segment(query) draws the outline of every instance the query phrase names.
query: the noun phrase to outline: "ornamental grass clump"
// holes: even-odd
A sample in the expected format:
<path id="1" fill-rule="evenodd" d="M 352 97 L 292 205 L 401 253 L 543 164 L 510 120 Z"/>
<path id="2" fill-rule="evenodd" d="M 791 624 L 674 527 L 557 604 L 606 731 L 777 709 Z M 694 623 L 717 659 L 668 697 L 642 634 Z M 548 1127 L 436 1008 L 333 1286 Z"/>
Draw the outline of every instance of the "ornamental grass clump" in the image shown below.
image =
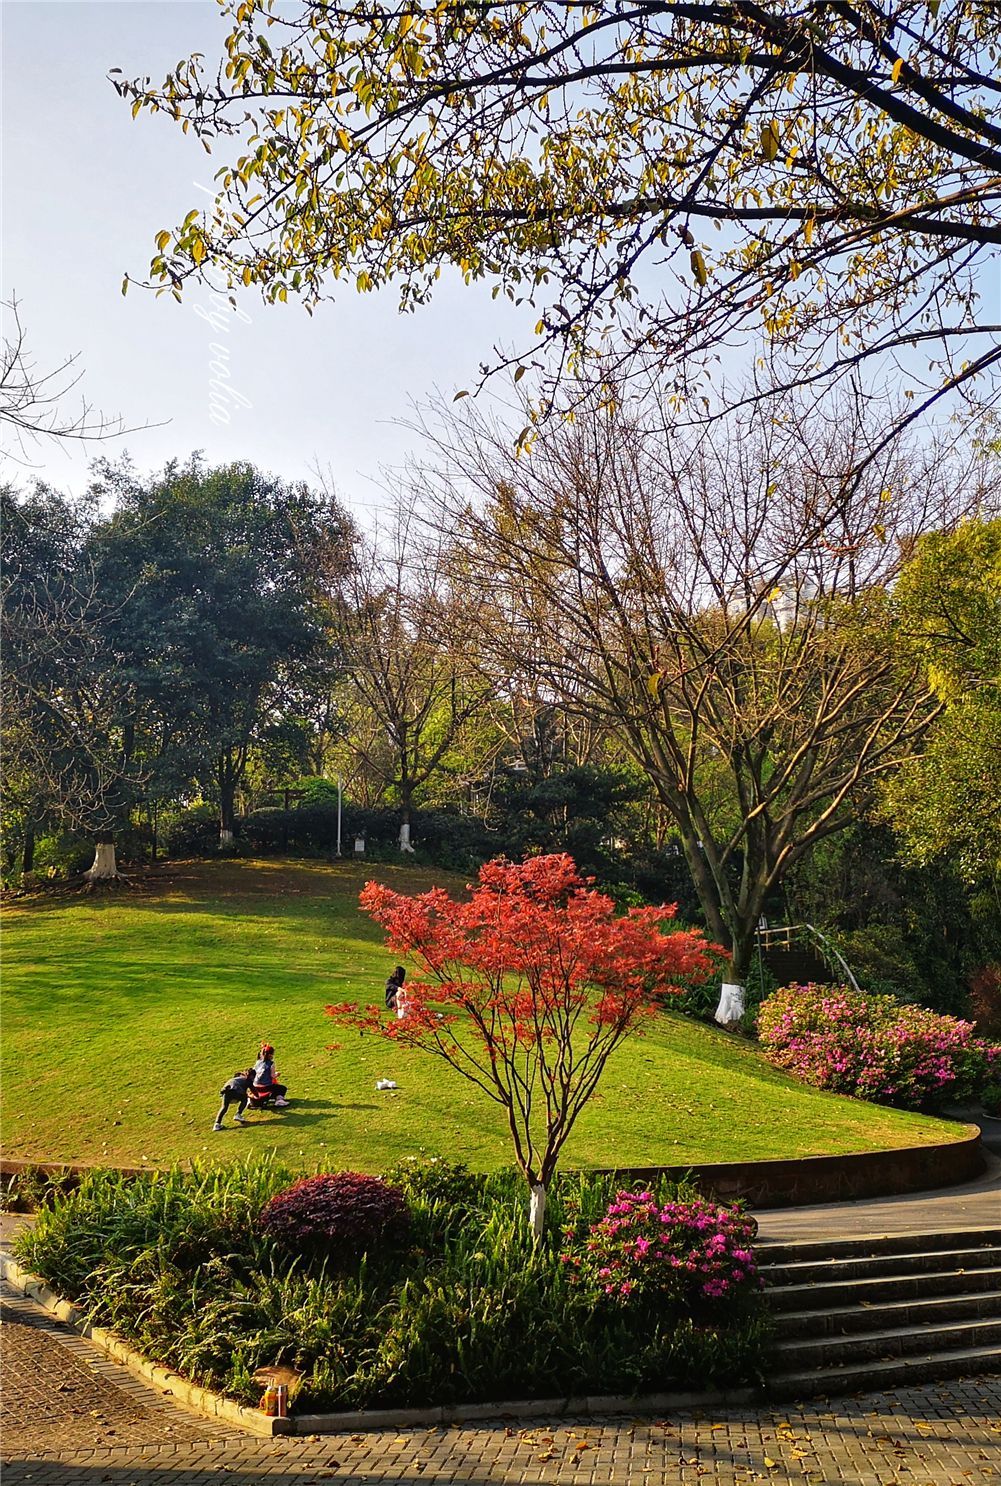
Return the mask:
<path id="1" fill-rule="evenodd" d="M 818 1088 L 909 1109 L 933 1109 L 945 1102 L 977 1097 L 1001 1074 L 1001 1048 L 976 1037 L 973 1023 L 900 1002 L 888 995 L 870 995 L 843 987 L 808 985 L 786 986 L 764 1001 L 758 1016 L 759 1041 L 771 1062 Z"/>
<path id="2" fill-rule="evenodd" d="M 570 1248 L 562 1255 L 573 1282 L 615 1302 L 657 1299 L 675 1304 L 679 1310 L 710 1311 L 725 1303 L 730 1308 L 763 1286 L 752 1248 L 757 1224 L 740 1206 L 729 1207 L 701 1198 L 659 1201 L 652 1191 L 619 1191 L 602 1219 L 591 1225 L 582 1244 Z M 568 1228 L 566 1238 L 575 1240 L 575 1231 Z"/>
<path id="3" fill-rule="evenodd" d="M 402 1192 L 379 1178 L 350 1171 L 303 1178 L 270 1199 L 260 1214 L 261 1231 L 287 1249 L 297 1253 L 336 1257 L 357 1255 L 397 1245 L 406 1237 L 410 1224 L 409 1208 Z"/>

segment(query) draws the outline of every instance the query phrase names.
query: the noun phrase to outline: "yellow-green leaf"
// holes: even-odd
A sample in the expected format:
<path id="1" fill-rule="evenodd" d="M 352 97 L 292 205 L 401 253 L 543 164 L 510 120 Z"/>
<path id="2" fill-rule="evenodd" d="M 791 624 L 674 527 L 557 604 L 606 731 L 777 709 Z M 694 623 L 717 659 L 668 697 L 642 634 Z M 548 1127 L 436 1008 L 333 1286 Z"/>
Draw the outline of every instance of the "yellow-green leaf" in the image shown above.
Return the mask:
<path id="1" fill-rule="evenodd" d="M 162 253 L 165 249 L 170 240 L 170 232 L 167 230 L 163 230 L 157 234 L 156 241 L 157 250 Z"/>
<path id="2" fill-rule="evenodd" d="M 762 154 L 766 160 L 773 161 L 778 152 L 780 140 L 779 126 L 776 120 L 773 119 L 762 125 L 760 137 Z"/>
<path id="3" fill-rule="evenodd" d="M 891 73 L 891 82 L 894 86 L 898 83 L 901 73 L 903 65 L 903 58 L 898 58 L 894 64 Z"/>
<path id="4" fill-rule="evenodd" d="M 468 390 L 464 389 L 456 393 L 453 399 L 453 402 L 461 399 L 468 396 L 469 394 Z"/>
<path id="5" fill-rule="evenodd" d="M 525 373 L 526 369 L 525 367 L 520 365 L 515 370 L 513 379 L 516 384 L 519 381 Z"/>
<path id="6" fill-rule="evenodd" d="M 691 253 L 691 268 L 697 282 L 700 286 L 705 286 L 708 277 L 707 270 L 703 255 L 700 250 L 696 250 Z"/>

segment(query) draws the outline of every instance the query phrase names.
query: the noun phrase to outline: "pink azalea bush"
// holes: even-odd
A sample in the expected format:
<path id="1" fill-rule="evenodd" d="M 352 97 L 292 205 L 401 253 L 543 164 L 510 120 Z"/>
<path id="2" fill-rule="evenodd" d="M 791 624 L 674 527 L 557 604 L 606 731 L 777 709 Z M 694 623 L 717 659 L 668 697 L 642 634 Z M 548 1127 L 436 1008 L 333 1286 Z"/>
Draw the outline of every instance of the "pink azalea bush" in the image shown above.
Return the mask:
<path id="1" fill-rule="evenodd" d="M 760 1007 L 757 1023 L 760 1043 L 772 1063 L 819 1088 L 909 1109 L 932 1108 L 944 1102 L 976 1097 L 1001 1075 L 1001 1048 L 976 1037 L 973 1023 L 900 1002 L 888 995 L 870 995 L 847 988 L 813 985 L 791 985 L 774 992 Z"/>
<path id="2" fill-rule="evenodd" d="M 582 1244 L 576 1242 L 561 1257 L 570 1270 L 572 1280 L 618 1302 L 653 1295 L 697 1309 L 739 1299 L 762 1287 L 752 1247 L 757 1223 L 738 1206 L 729 1207 L 703 1199 L 658 1201 L 652 1192 L 619 1191 L 601 1220 L 591 1226 Z M 571 1228 L 566 1237 L 575 1238 Z"/>

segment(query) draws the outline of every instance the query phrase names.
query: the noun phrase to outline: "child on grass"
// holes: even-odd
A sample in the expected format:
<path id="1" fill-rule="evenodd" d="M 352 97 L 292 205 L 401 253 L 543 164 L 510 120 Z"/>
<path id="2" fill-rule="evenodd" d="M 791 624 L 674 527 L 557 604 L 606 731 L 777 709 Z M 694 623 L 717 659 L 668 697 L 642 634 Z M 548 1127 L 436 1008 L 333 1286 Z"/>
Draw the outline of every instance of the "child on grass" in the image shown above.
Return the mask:
<path id="1" fill-rule="evenodd" d="M 277 1107 L 285 1107 L 287 1087 L 277 1081 L 274 1060 L 274 1047 L 266 1042 L 262 1042 L 258 1060 L 252 1072 L 252 1088 L 255 1095 L 264 1095 Z"/>
<path id="2" fill-rule="evenodd" d="M 254 1069 L 247 1069 L 234 1074 L 221 1089 L 222 1102 L 212 1130 L 217 1131 L 224 1129 L 223 1121 L 226 1111 L 232 1103 L 238 1103 L 238 1109 L 233 1121 L 241 1125 L 246 1123 L 243 1117 L 248 1102 L 248 1091 L 254 1076 Z"/>

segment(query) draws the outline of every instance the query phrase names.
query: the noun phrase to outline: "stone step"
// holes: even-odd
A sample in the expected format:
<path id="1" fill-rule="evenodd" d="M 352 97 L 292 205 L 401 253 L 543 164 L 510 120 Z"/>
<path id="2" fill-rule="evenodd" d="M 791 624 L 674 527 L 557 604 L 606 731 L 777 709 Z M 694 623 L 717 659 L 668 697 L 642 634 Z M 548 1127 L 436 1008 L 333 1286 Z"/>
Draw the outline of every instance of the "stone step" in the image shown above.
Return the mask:
<path id="1" fill-rule="evenodd" d="M 866 1360 L 885 1360 L 917 1354 L 927 1355 L 994 1346 L 1001 1352 L 1001 1316 L 934 1326 L 929 1324 L 908 1326 L 853 1335 L 781 1341 L 774 1348 L 773 1365 L 779 1373 L 800 1372 L 845 1364 L 850 1365 Z"/>
<path id="2" fill-rule="evenodd" d="M 871 1361 L 797 1371 L 777 1373 L 770 1377 L 766 1386 L 767 1395 L 776 1401 L 842 1395 L 863 1391 L 873 1391 L 888 1387 L 1001 1372 L 1001 1346 L 989 1345 L 980 1347 L 970 1347 L 947 1352 L 897 1357 L 889 1361 Z"/>
<path id="3" fill-rule="evenodd" d="M 856 1279 L 851 1278 L 782 1286 L 769 1286 L 765 1292 L 769 1307 L 775 1312 L 845 1308 L 853 1304 L 908 1300 L 996 1291 L 1001 1290 L 1001 1267 L 989 1266 L 984 1268 L 954 1269 Z"/>
<path id="4" fill-rule="evenodd" d="M 781 1340 L 791 1340 L 798 1337 L 847 1336 L 874 1330 L 890 1330 L 902 1327 L 1001 1316 L 1001 1289 L 978 1293 L 885 1302 L 867 1302 L 833 1310 L 806 1309 L 801 1311 L 780 1311 L 773 1315 L 776 1336 Z"/>
<path id="5" fill-rule="evenodd" d="M 928 1234 L 918 1231 L 889 1235 L 872 1235 L 840 1240 L 812 1240 L 768 1241 L 757 1243 L 756 1250 L 759 1266 L 763 1269 L 800 1262 L 825 1262 L 833 1259 L 919 1252 L 948 1249 L 969 1249 L 993 1246 L 1001 1248 L 1001 1227 L 988 1229 L 957 1229 Z"/>
<path id="6" fill-rule="evenodd" d="M 947 1271 L 971 1271 L 976 1269 L 997 1267 L 1001 1261 L 1001 1248 L 991 1245 L 980 1247 L 891 1253 L 829 1259 L 825 1263 L 813 1260 L 769 1265 L 762 1271 L 767 1288 L 783 1288 L 835 1281 L 842 1282 L 858 1281 L 886 1276 L 898 1276 Z"/>

